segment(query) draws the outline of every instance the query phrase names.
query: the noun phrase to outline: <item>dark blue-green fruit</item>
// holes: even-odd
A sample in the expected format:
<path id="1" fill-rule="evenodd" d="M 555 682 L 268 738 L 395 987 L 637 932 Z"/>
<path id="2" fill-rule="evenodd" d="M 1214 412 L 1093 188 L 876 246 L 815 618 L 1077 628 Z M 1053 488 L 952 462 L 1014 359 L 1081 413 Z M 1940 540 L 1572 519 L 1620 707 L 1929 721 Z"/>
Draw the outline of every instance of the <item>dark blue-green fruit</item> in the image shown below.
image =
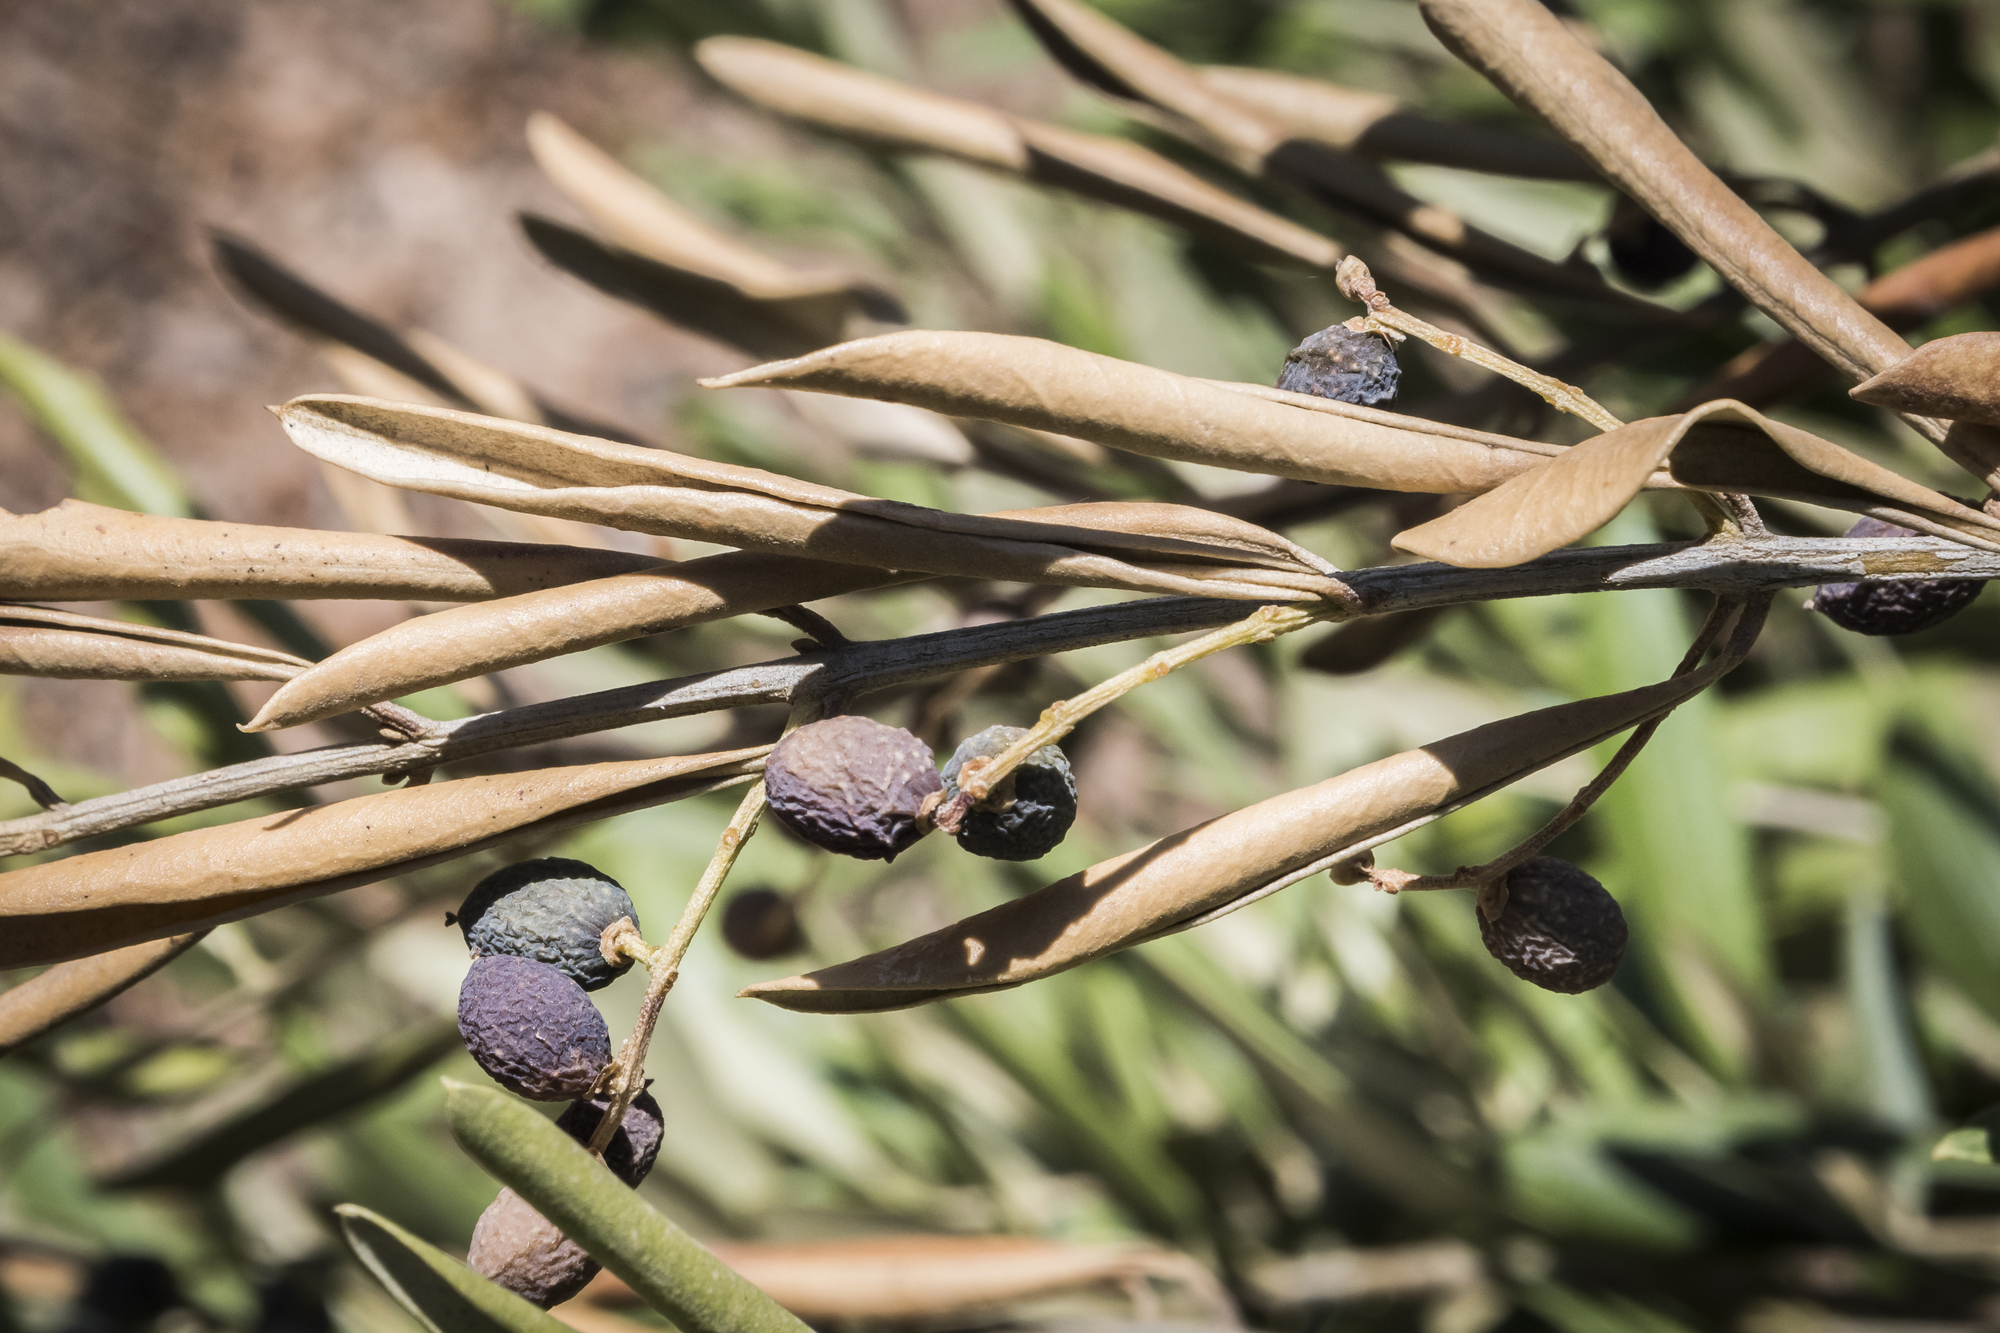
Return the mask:
<path id="1" fill-rule="evenodd" d="M 502 954 L 475 959 L 462 985 L 458 1009 L 459 1028 L 468 1050 L 488 1075 L 505 1088 L 531 1100 L 553 1101 L 573 1099 L 587 1093 L 612 1055 L 606 1022 L 579 985 L 557 968 L 525 958 Z"/>
<path id="2" fill-rule="evenodd" d="M 663 1114 L 656 1100 L 647 1092 L 641 1091 L 627 1109 L 622 1124 L 607 1143 L 603 1156 L 604 1164 L 629 1187 L 637 1188 L 653 1167 L 664 1137 Z M 599 1096 L 575 1102 L 557 1118 L 556 1124 L 578 1142 L 587 1146 L 609 1106 L 609 1096 Z"/>
<path id="3" fill-rule="evenodd" d="M 1957 614 L 1974 600 L 1986 583 L 1982 580 L 1956 579 L 1921 579 L 1886 582 L 1855 582 L 1819 585 L 1808 606 L 1844 629 L 1870 636 L 1890 636 L 1908 634 L 1933 627 Z M 1881 520 L 1863 517 L 1844 534 L 1849 537 L 1882 538 L 1919 535 L 1913 530 Z"/>
<path id="4" fill-rule="evenodd" d="M 920 839 L 928 829 L 919 821 L 927 799 L 942 789 L 930 749 L 910 732 L 857 715 L 840 715 L 801 727 L 780 740 L 769 756 L 764 774 L 769 810 L 785 827 L 812 844 L 853 858 L 889 861 Z"/>
<path id="5" fill-rule="evenodd" d="M 987 800 L 964 811 L 956 836 L 959 846 L 979 856 L 1020 862 L 1040 858 L 1061 843 L 1077 814 L 1077 787 L 1069 763 L 1059 748 L 1052 744 L 1041 747 L 994 788 Z M 962 741 L 943 771 L 946 803 L 959 794 L 957 778 L 964 765 L 976 758 L 994 758 L 1027 733 L 1025 728 L 996 724 Z"/>
<path id="6" fill-rule="evenodd" d="M 1394 402 L 1398 389 L 1401 368 L 1389 340 L 1377 333 L 1340 323 L 1313 334 L 1287 354 L 1276 388 L 1360 405 L 1387 406 Z"/>
<path id="7" fill-rule="evenodd" d="M 559 969 L 587 991 L 602 988 L 630 969 L 630 958 L 612 964 L 602 951 L 603 931 L 623 917 L 638 922 L 630 897 L 616 881 L 582 861 L 545 857 L 508 866 L 486 877 L 470 891 L 455 919 L 475 957 L 509 955 L 531 959 Z"/>
<path id="8" fill-rule="evenodd" d="M 1543 855 L 1529 860 L 1509 873 L 1506 880 L 1507 900 L 1497 919 L 1488 921 L 1482 911 L 1477 913 L 1483 942 L 1490 953 L 1517 976 L 1547 990 L 1577 994 L 1609 982 L 1626 950 L 1628 932 L 1620 907 L 1599 882 L 1571 863 Z"/>

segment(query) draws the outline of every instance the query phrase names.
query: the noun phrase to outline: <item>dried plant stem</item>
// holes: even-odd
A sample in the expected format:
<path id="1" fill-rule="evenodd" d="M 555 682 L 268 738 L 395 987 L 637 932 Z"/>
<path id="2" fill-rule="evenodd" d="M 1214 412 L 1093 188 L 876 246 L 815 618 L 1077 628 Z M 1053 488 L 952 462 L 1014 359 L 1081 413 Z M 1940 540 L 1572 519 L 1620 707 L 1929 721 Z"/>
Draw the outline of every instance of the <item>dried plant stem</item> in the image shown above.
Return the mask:
<path id="1" fill-rule="evenodd" d="M 995 787 L 1038 749 L 1062 739 L 1085 718 L 1128 693 L 1203 658 L 1234 647 L 1267 641 L 1329 618 L 1327 611 L 1287 605 L 1268 605 L 1239 622 L 1177 647 L 1157 652 L 1138 665 L 1110 677 L 1084 693 L 1049 706 L 1027 733 L 998 755 L 987 760 L 975 759 L 966 764 L 960 774 L 961 795 L 952 805 L 973 806 L 987 799 Z M 940 822 L 954 817 L 945 810 L 939 810 Z"/>
<path id="2" fill-rule="evenodd" d="M 1553 407 L 1585 420 L 1603 432 L 1617 429 L 1626 424 L 1578 388 L 1537 371 L 1396 308 L 1376 286 L 1367 264 L 1350 254 L 1336 268 L 1336 282 L 1342 293 L 1367 308 L 1366 324 L 1419 338 L 1440 350 L 1502 375 L 1532 391 Z"/>
<path id="3" fill-rule="evenodd" d="M 853 696 L 996 665 L 1109 643 L 1218 628 L 1241 617 L 1242 601 L 1166 596 L 878 642 L 860 642 L 839 650 L 611 690 L 435 724 L 433 735 L 413 740 L 353 742 L 249 761 L 88 800 L 0 824 L 0 856 L 38 851 L 168 818 L 332 782 L 378 775 L 400 775 L 517 748 L 734 707 L 791 702 L 803 689 Z M 1388 565 L 1341 574 L 1360 602 L 1352 611 L 1323 612 L 1330 619 L 1520 597 L 1667 587 L 1744 594 L 1833 582 L 2000 578 L 2000 555 L 1934 536 L 1880 539 L 1757 537 L 1753 540 L 1566 549 L 1515 566 L 1493 569 L 1456 568 L 1433 563 Z"/>
<path id="4" fill-rule="evenodd" d="M 667 941 L 655 949 L 633 941 L 636 931 L 617 937 L 620 946 L 644 964 L 650 974 L 636 1026 L 622 1044 L 615 1062 L 609 1105 L 587 1147 L 600 1157 L 644 1085 L 644 1064 L 650 1041 L 665 999 L 678 978 L 680 964 L 744 846 L 755 831 L 765 807 L 765 785 L 761 779 L 752 784 L 718 840 L 718 846 Z"/>
<path id="5" fill-rule="evenodd" d="M 1471 888 L 1480 894 L 1480 911 L 1491 921 L 1506 905 L 1505 876 L 1540 853 L 1561 834 L 1577 823 L 1633 762 L 1673 710 L 1669 709 L 1639 725 L 1603 769 L 1542 827 L 1502 855 L 1475 867 L 1462 866 L 1447 876 L 1418 876 L 1402 871 L 1368 866 L 1361 874 L 1377 888 L 1387 892 Z M 1734 628 L 1723 656 L 1731 667 L 1745 657 L 1761 631 L 1770 604 L 1769 594 L 1746 601 L 1719 598 L 1673 676 L 1678 679 L 1694 671 L 1715 641 L 1733 623 Z"/>

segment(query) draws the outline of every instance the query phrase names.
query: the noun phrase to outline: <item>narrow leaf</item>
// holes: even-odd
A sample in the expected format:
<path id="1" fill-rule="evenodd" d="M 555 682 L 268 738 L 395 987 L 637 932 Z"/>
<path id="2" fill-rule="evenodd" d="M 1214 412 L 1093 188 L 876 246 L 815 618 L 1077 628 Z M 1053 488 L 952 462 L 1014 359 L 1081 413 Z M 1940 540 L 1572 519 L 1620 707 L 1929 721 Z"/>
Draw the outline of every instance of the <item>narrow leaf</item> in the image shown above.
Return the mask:
<path id="1" fill-rule="evenodd" d="M 288 598 L 474 601 L 662 566 L 663 562 L 643 555 L 569 547 L 430 537 L 394 537 L 147 516 L 68 499 L 49 509 L 19 516 L 0 509 L 0 599 L 66 601 Z"/>
<path id="2" fill-rule="evenodd" d="M 722 1242 L 709 1247 L 715 1256 L 795 1315 L 811 1318 L 906 1319 L 969 1310 L 1081 1287 L 1155 1277 L 1186 1284 L 1221 1319 L 1233 1323 L 1233 1311 L 1211 1275 L 1190 1257 L 1173 1251 L 1132 1244 L 1079 1245 L 1012 1236 L 903 1235 L 789 1243 Z"/>
<path id="3" fill-rule="evenodd" d="M 759 767 L 767 746 L 725 752 L 490 775 L 418 786 L 186 832 L 128 846 L 87 853 L 0 874 L 0 969 L 78 958 L 261 913 L 284 905 L 463 856 L 529 829 L 548 830 L 691 796 L 740 780 Z"/>
<path id="4" fill-rule="evenodd" d="M 340 1216 L 342 1233 L 358 1259 L 405 1309 L 432 1333 L 568 1333 L 569 1326 L 476 1273 L 457 1260 L 389 1220 L 359 1205 L 341 1204 L 333 1210 Z"/>
<path id="5" fill-rule="evenodd" d="M 1850 396 L 1864 403 L 1926 416 L 2000 426 L 2000 332 L 1971 332 L 1933 340 L 1850 390 Z"/>
<path id="6" fill-rule="evenodd" d="M 1366 409 L 1344 412 L 1297 405 L 1275 390 L 1224 386 L 1034 338 L 976 332 L 908 331 L 853 341 L 805 356 L 702 381 L 704 388 L 781 387 L 882 399 L 1074 437 L 1145 455 L 1326 483 L 1434 493 L 1480 493 L 1536 465 L 1557 450 L 1549 446 L 1458 429 Z"/>
<path id="7" fill-rule="evenodd" d="M 626 1187 L 584 1149 L 527 1104 L 495 1090 L 446 1080 L 449 1119 L 454 1137 L 481 1166 L 520 1195 L 685 1333 L 803 1333 L 803 1324 Z"/>
<path id="8" fill-rule="evenodd" d="M 29 980 L 0 993 L 0 1056 L 5 1054 L 98 1007 L 155 972 L 196 944 L 205 932 L 195 932 L 151 941 L 50 967 Z"/>
<path id="9" fill-rule="evenodd" d="M 228 1118 L 151 1161 L 108 1173 L 99 1183 L 102 1189 L 204 1189 L 249 1155 L 361 1107 L 398 1089 L 461 1045 L 455 1020 L 445 1019 L 423 1024 L 390 1038 L 377 1048 L 314 1073 L 248 1110 Z"/>
<path id="10" fill-rule="evenodd" d="M 1666 461 L 1676 479 L 1699 488 L 1781 495 L 1861 512 L 1986 549 L 2000 548 L 2000 520 L 1905 479 L 1826 440 L 1764 416 L 1740 403 L 1720 399 L 1678 416 L 1645 419 L 1578 444 L 1544 466 L 1517 477 L 1445 515 L 1395 536 L 1396 548 L 1463 567 L 1492 568 L 1517 565 L 1584 537 L 1619 513 Z"/>
<path id="11" fill-rule="evenodd" d="M 15 396 L 41 430 L 57 443 L 77 468 L 80 486 L 90 495 L 121 508 L 166 515 L 186 515 L 192 504 L 176 473 L 130 425 L 94 378 L 69 368 L 24 343 L 0 335 L 0 385 Z"/>
<path id="12" fill-rule="evenodd" d="M 903 319 L 894 298 L 838 267 L 805 268 L 781 262 L 700 220 L 553 115 L 539 111 L 529 118 L 526 139 L 539 166 L 616 244 L 643 257 L 729 284 L 747 298 L 770 301 L 829 296 L 839 298 L 843 306 L 870 312 L 878 319 Z"/>
<path id="13" fill-rule="evenodd" d="M 296 399 L 278 411 L 294 442 L 321 459 L 389 484 L 519 510 L 846 564 L 970 577 L 1278 600 L 1308 600 L 1337 593 L 1337 585 L 1293 556 L 1260 555 L 1117 526 L 1131 506 L 1063 510 L 1068 517 L 1105 516 L 1094 524 L 1044 522 L 1018 515 L 964 515 L 862 496 L 772 473 L 460 412 L 332 395 Z"/>
<path id="14" fill-rule="evenodd" d="M 1337 243 L 1217 188 L 1161 156 L 1128 141 L 1012 118 L 998 111 L 869 74 L 797 49 L 758 40 L 718 37 L 699 43 L 694 54 L 706 71 L 737 94 L 772 111 L 839 133 L 898 148 L 935 152 L 1056 186 L 1238 243 L 1263 259 L 1329 270 L 1345 253 Z"/>
<path id="15" fill-rule="evenodd" d="M 0 605 L 0 673 L 65 678 L 145 680 L 288 680 L 311 663 L 293 655 L 188 633 L 37 607 Z"/>
<path id="16" fill-rule="evenodd" d="M 1713 664 L 1695 673 L 1636 690 L 1552 707 L 1484 726 L 1264 801 L 1116 857 L 1028 895 L 888 950 L 801 976 L 753 985 L 741 993 L 802 1012 L 866 1012 L 898 1008 L 1019 985 L 1173 930 L 1336 853 L 1391 835 L 1522 778 L 1682 702 L 1715 678 Z"/>

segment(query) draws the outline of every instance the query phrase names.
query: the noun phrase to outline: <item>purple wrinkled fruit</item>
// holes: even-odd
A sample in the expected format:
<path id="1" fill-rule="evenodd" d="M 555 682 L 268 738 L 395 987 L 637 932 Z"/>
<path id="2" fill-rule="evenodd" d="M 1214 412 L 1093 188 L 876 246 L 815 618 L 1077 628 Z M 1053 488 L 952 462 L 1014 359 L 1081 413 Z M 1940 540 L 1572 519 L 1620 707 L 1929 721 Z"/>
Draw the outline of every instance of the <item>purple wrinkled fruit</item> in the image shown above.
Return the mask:
<path id="1" fill-rule="evenodd" d="M 1389 340 L 1377 333 L 1340 323 L 1312 334 L 1287 354 L 1277 384 L 1277 388 L 1359 405 L 1386 406 L 1394 402 L 1398 389 L 1401 368 Z"/>
<path id="2" fill-rule="evenodd" d="M 576 1296 L 600 1270 L 600 1265 L 515 1192 L 504 1188 L 478 1219 L 466 1258 L 470 1268 L 544 1310 Z"/>
<path id="3" fill-rule="evenodd" d="M 841 715 L 804 726 L 781 739 L 768 758 L 764 775 L 770 812 L 787 828 L 815 846 L 860 859 L 891 861 L 928 831 L 918 818 L 928 797 L 941 791 L 942 783 L 929 748 L 910 732 L 857 715 Z"/>
<path id="4" fill-rule="evenodd" d="M 459 1028 L 468 1050 L 494 1081 L 523 1097 L 544 1101 L 566 1100 L 586 1094 L 611 1056 L 608 1025 L 580 986 L 554 967 L 511 955 L 491 955 L 474 961 L 462 985 L 458 1010 Z"/>
<path id="5" fill-rule="evenodd" d="M 622 1124 L 607 1143 L 603 1156 L 604 1164 L 626 1185 L 635 1189 L 652 1169 L 664 1137 L 663 1115 L 657 1102 L 649 1093 L 641 1092 L 626 1111 Z M 586 1147 L 609 1106 L 610 1097 L 601 1096 L 575 1102 L 558 1117 L 556 1125 Z"/>
<path id="6" fill-rule="evenodd" d="M 1506 879 L 1507 901 L 1497 918 L 1491 921 L 1478 911 L 1481 936 L 1488 951 L 1520 978 L 1550 991 L 1579 994 L 1610 981 L 1624 954 L 1629 934 L 1619 905 L 1597 880 L 1568 862 L 1550 856 L 1534 857 L 1510 872 Z"/>
<path id="7" fill-rule="evenodd" d="M 1954 616 L 1972 602 L 1985 585 L 1983 580 L 1947 579 L 1922 579 L 1887 582 L 1855 582 L 1820 585 L 1808 606 L 1844 629 L 1870 636 L 1896 636 L 1930 628 Z M 1849 537 L 1880 538 L 1920 535 L 1909 528 L 1864 516 L 1844 534 Z"/>

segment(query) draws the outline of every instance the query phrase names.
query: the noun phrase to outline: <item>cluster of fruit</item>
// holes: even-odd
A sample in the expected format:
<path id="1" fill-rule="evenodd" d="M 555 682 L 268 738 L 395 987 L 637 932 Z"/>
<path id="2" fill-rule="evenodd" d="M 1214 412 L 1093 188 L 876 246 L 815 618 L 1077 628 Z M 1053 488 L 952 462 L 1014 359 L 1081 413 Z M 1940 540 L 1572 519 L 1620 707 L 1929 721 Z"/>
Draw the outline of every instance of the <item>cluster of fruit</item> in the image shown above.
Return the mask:
<path id="1" fill-rule="evenodd" d="M 490 1077 L 512 1092 L 536 1101 L 574 1100 L 555 1123 L 579 1142 L 587 1144 L 610 1107 L 608 1096 L 592 1096 L 613 1056 L 607 1024 L 586 993 L 604 987 L 630 969 L 630 959 L 605 953 L 605 932 L 623 920 L 638 925 L 631 899 L 617 882 L 582 861 L 548 858 L 511 865 L 479 881 L 447 924 L 458 924 L 474 960 L 461 987 L 457 1021 L 467 1049 Z M 467 1260 L 475 1270 L 544 1309 L 571 1298 L 597 1273 L 599 1265 L 516 1193 L 505 1189 L 479 1218 Z M 663 1119 L 656 1101 L 643 1091 L 630 1106 L 605 1149 L 603 1161 L 626 1185 L 636 1188 L 651 1169 L 663 1138 Z"/>
<path id="2" fill-rule="evenodd" d="M 991 726 L 962 742 L 940 773 L 929 748 L 910 732 L 860 716 L 842 715 L 800 727 L 782 739 L 771 753 L 764 772 L 769 810 L 787 829 L 816 846 L 858 859 L 891 861 L 948 818 L 955 820 L 954 836 L 963 849 L 984 857 L 1021 862 L 1044 856 L 1061 842 L 1077 815 L 1077 788 L 1069 763 L 1056 745 L 1044 745 L 998 784 L 983 801 L 960 807 L 959 776 L 972 761 L 996 757 L 1028 732 L 1021 727 Z"/>

